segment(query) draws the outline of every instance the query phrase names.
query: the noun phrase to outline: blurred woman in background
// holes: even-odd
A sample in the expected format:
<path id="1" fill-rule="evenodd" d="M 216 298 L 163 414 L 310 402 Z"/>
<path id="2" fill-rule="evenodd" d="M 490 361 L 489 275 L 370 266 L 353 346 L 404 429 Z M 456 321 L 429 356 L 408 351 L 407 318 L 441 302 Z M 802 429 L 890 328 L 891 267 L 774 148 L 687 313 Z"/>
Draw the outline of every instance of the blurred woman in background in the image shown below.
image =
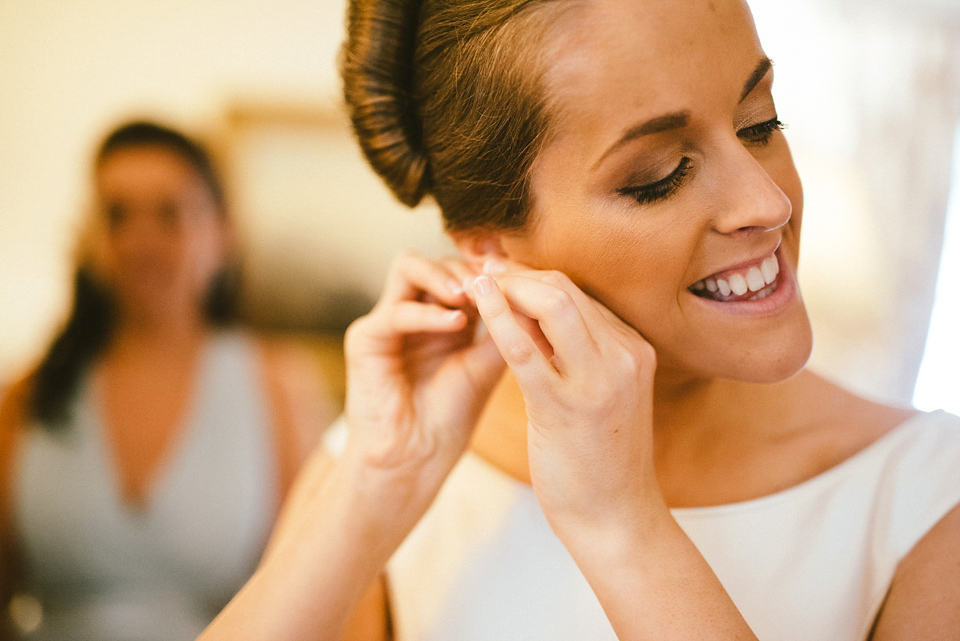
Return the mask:
<path id="1" fill-rule="evenodd" d="M 8 594 L 25 590 L 34 611 L 31 639 L 172 640 L 194 638 L 249 575 L 260 556 L 275 515 L 297 469 L 318 438 L 326 409 L 314 378 L 292 352 L 234 328 L 238 275 L 232 229 L 222 185 L 207 152 L 197 143 L 174 129 L 148 122 L 132 122 L 112 131 L 99 147 L 94 166 L 95 209 L 83 241 L 74 281 L 73 307 L 65 325 L 33 372 L 9 392 L 0 415 L 0 516 L 2 520 L 2 577 Z"/>

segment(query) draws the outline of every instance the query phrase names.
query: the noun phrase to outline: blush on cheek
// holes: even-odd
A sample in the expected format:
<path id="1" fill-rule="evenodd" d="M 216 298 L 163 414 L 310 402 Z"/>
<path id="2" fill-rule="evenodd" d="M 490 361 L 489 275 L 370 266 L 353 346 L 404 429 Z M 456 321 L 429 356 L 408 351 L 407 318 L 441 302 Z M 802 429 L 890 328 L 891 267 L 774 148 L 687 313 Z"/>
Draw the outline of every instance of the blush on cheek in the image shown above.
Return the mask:
<path id="1" fill-rule="evenodd" d="M 571 236 L 567 250 L 558 263 L 574 282 L 616 312 L 622 307 L 630 307 L 639 302 L 657 307 L 656 292 L 666 282 L 670 280 L 669 274 L 676 271 L 677 261 L 670 258 L 670 253 L 662 251 L 667 243 L 657 242 L 658 235 L 645 230 L 629 229 L 612 225 L 605 228 L 591 228 L 580 230 Z"/>

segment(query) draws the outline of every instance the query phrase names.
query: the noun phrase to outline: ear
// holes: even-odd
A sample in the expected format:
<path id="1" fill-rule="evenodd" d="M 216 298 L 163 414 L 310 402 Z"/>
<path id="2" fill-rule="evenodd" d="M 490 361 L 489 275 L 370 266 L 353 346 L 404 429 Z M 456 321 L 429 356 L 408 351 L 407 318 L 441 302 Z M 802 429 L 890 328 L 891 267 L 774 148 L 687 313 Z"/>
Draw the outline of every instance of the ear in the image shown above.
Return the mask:
<path id="1" fill-rule="evenodd" d="M 451 237 L 456 246 L 467 261 L 475 270 L 481 271 L 484 264 L 490 258 L 504 259 L 508 258 L 502 243 L 502 234 L 496 231 L 477 229 L 468 231 L 455 232 L 451 233 Z"/>

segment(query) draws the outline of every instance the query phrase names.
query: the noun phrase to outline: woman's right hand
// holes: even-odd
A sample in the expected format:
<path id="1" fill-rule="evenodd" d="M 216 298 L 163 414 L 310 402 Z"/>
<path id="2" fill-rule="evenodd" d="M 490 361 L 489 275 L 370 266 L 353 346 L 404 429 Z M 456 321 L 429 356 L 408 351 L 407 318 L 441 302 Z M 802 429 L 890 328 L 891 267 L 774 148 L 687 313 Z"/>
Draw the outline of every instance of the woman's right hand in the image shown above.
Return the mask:
<path id="1" fill-rule="evenodd" d="M 479 315 L 463 284 L 476 276 L 464 263 L 453 260 L 435 261 L 406 253 L 395 261 L 381 298 L 372 311 L 352 324 L 345 338 L 348 386 L 345 412 L 349 430 L 345 451 L 333 461 L 319 448 L 299 478 L 274 541 L 255 575 L 201 637 L 204 641 L 227 640 L 341 639 L 351 614 L 395 550 L 432 502 L 444 479 L 465 450 L 480 411 L 505 366 L 490 336 L 475 339 Z"/>
<path id="2" fill-rule="evenodd" d="M 402 492 L 407 517 L 417 519 L 430 503 L 449 472 L 468 445 L 473 427 L 505 365 L 490 336 L 475 338 L 479 314 L 464 285 L 478 276 L 463 262 L 453 259 L 438 261 L 407 253 L 395 260 L 381 298 L 371 312 L 353 323 L 346 334 L 347 381 L 346 416 L 350 431 L 345 455 L 353 458 L 367 476 L 389 483 L 395 492 Z"/>

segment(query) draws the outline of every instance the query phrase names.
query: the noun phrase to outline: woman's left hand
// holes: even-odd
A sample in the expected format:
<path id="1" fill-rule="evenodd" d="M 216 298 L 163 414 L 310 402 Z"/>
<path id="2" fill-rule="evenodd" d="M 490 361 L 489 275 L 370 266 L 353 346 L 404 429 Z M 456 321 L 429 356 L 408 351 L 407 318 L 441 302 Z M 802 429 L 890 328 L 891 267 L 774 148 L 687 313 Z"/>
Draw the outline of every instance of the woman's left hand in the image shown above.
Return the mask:
<path id="1" fill-rule="evenodd" d="M 528 442 L 532 484 L 547 518 L 562 540 L 566 534 L 593 536 L 610 532 L 639 531 L 667 512 L 655 477 L 652 455 L 652 399 L 656 357 L 652 346 L 635 330 L 557 271 L 533 271 L 512 265 L 503 272 L 477 278 L 474 287 L 480 314 L 523 393 L 528 419 Z"/>

